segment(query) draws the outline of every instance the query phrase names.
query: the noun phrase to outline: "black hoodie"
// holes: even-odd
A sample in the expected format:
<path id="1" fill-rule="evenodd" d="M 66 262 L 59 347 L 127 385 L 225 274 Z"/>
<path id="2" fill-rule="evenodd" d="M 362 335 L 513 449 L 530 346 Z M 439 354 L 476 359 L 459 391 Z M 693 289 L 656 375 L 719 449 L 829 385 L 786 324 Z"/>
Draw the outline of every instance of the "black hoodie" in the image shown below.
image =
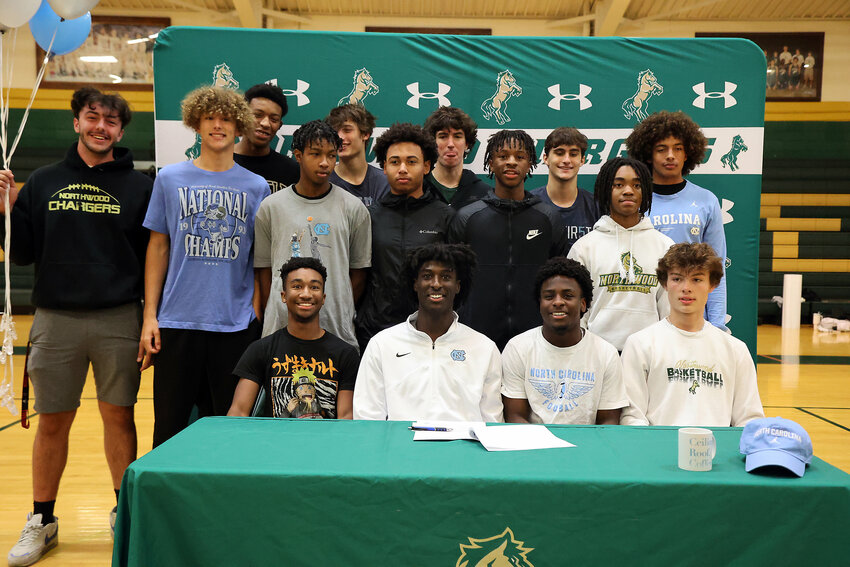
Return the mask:
<path id="1" fill-rule="evenodd" d="M 31 301 L 36 307 L 76 310 L 86 310 L 113 307 L 140 300 L 143 292 L 143 272 L 148 232 L 142 225 L 153 184 L 149 177 L 134 170 L 132 156 L 127 148 L 113 148 L 114 160 L 90 168 L 79 155 L 76 141 L 68 151 L 63 161 L 40 168 L 33 172 L 20 192 L 11 214 L 11 261 L 19 265 L 35 264 L 35 282 Z"/>
<path id="2" fill-rule="evenodd" d="M 453 209 L 458 210 L 465 206 L 481 199 L 491 190 L 491 187 L 484 182 L 475 174 L 472 171 L 464 169 L 456 192 L 450 202 L 447 201 L 441 192 L 434 184 L 432 180 L 433 173 L 426 175 L 423 181 L 423 187 L 426 193 L 431 192 L 441 201 L 450 205 Z"/>
<path id="3" fill-rule="evenodd" d="M 455 212 L 431 192 L 425 191 L 419 199 L 387 193 L 369 208 L 372 230 L 372 262 L 367 290 L 358 310 L 356 321 L 358 340 L 363 348 L 368 340 L 379 331 L 403 321 L 417 309 L 407 282 L 403 280 L 405 256 L 408 251 L 419 246 L 446 241 L 449 224 Z"/>
<path id="4" fill-rule="evenodd" d="M 477 254 L 478 270 L 474 276 L 467 304 L 459 310 L 460 321 L 489 337 L 502 350 L 509 339 L 541 323 L 539 307 L 534 298 L 533 284 L 539 267 L 550 257 L 566 254 L 569 247 L 566 232 L 555 208 L 541 201 L 539 197 L 526 192 L 522 200 L 499 199 L 492 190 L 481 200 L 459 210 L 449 229 L 449 242 L 467 242 Z"/>

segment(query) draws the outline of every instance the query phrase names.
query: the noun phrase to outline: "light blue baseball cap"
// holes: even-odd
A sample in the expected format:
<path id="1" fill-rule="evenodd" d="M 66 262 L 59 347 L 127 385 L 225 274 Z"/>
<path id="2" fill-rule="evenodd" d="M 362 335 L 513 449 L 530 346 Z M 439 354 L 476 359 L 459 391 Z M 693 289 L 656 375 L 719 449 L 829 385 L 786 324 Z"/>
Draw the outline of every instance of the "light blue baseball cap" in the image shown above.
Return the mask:
<path id="1" fill-rule="evenodd" d="M 745 469 L 748 473 L 763 466 L 780 466 L 792 472 L 799 477 L 803 477 L 807 464 L 812 460 L 813 452 L 811 440 L 807 432 L 800 425 L 793 421 L 779 417 L 771 417 L 752 420 L 744 427 L 740 441 L 739 449 L 740 453 L 746 455 L 746 464 Z"/>

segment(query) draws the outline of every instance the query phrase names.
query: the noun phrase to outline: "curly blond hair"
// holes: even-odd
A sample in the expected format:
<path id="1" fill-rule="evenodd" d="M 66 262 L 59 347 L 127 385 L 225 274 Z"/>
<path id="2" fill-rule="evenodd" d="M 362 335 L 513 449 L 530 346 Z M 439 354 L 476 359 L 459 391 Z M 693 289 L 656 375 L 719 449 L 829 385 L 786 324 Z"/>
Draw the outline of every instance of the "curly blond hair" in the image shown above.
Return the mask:
<path id="1" fill-rule="evenodd" d="M 223 87 L 205 86 L 189 92 L 181 103 L 183 123 L 194 130 L 198 131 L 202 116 L 209 114 L 219 114 L 233 120 L 239 133 L 243 133 L 253 128 L 255 123 L 255 119 L 248 105 L 241 94 L 237 91 Z"/>

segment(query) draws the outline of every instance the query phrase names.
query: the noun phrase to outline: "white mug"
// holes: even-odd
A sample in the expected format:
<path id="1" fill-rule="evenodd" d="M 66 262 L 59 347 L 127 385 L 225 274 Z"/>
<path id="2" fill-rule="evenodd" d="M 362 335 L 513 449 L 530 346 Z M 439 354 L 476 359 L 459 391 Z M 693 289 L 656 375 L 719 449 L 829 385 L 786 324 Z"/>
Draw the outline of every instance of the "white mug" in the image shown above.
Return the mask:
<path id="1" fill-rule="evenodd" d="M 689 427 L 678 429 L 678 467 L 683 470 L 694 471 L 710 471 L 712 467 L 712 461 L 716 453 L 716 442 L 713 432 L 709 429 Z"/>

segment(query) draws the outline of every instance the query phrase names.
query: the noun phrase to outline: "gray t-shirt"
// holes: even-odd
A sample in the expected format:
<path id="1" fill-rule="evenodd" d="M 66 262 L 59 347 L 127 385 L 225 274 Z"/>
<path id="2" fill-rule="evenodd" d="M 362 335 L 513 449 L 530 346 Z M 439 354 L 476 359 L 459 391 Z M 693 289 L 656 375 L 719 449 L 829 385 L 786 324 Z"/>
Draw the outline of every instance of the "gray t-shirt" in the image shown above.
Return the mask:
<path id="1" fill-rule="evenodd" d="M 366 208 L 355 196 L 332 184 L 331 190 L 320 198 L 307 198 L 297 194 L 293 186 L 281 190 L 265 199 L 258 210 L 255 223 L 255 238 L 254 267 L 259 268 L 271 267 L 272 283 L 264 317 L 263 336 L 269 335 L 287 324 L 287 309 L 280 297 L 282 286 L 279 272 L 281 265 L 294 256 L 319 258 L 327 270 L 328 276 L 325 287 L 326 299 L 320 314 L 320 323 L 322 327 L 350 344 L 357 346 L 353 322 L 355 313 L 349 269 L 368 268 L 371 264 L 371 220 Z"/>

